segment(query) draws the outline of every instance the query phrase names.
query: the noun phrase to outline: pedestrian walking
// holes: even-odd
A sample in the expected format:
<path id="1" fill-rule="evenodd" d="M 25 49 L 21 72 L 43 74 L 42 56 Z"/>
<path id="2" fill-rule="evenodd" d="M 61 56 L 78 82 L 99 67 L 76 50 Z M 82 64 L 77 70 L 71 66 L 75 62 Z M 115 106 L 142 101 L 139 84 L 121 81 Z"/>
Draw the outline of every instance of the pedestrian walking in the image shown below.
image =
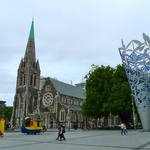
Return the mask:
<path id="1" fill-rule="evenodd" d="M 66 140 L 65 135 L 64 137 L 65 130 L 65 126 L 62 126 L 60 123 L 58 130 L 58 135 L 56 139 L 57 140 L 63 141 L 62 140 L 62 139 Z"/>
<path id="2" fill-rule="evenodd" d="M 58 126 L 58 134 L 56 140 L 60 139 L 59 138 L 59 134 L 60 128 L 60 123 Z"/>
<path id="3" fill-rule="evenodd" d="M 43 133 L 47 131 L 45 130 L 47 130 L 45 125 L 43 125 Z"/>
<path id="4" fill-rule="evenodd" d="M 128 134 L 127 127 L 125 123 L 124 124 L 124 134 Z"/>
<path id="5" fill-rule="evenodd" d="M 121 136 L 124 132 L 124 125 L 125 124 L 121 123 Z"/>
<path id="6" fill-rule="evenodd" d="M 124 134 L 128 134 L 127 128 L 125 123 L 122 123 L 121 126 L 121 135 Z"/>

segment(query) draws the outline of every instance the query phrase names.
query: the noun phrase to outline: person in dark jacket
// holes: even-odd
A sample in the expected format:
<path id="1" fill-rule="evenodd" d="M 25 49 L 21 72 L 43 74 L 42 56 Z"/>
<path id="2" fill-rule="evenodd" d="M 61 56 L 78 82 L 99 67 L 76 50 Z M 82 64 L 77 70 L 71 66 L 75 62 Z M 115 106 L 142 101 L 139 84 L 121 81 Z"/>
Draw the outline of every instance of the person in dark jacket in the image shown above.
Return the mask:
<path id="1" fill-rule="evenodd" d="M 62 138 L 65 140 L 66 140 L 66 139 L 64 135 L 65 131 L 65 126 L 62 126 L 61 123 L 58 129 L 58 135 L 56 139 L 56 140 L 60 140 L 61 142 Z"/>

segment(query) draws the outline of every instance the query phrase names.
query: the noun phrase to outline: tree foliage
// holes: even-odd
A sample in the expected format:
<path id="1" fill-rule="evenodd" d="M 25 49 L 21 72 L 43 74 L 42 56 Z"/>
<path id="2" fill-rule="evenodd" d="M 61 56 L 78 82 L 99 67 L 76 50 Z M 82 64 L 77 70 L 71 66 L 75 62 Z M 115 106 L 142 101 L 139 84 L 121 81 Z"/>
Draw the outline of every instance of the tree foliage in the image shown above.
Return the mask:
<path id="1" fill-rule="evenodd" d="M 11 120 L 12 110 L 13 112 L 13 107 L 8 107 L 6 106 L 4 111 L 5 119 L 5 120 L 10 121 Z"/>
<path id="2" fill-rule="evenodd" d="M 109 66 L 103 66 L 103 65 L 100 67 L 93 65 L 91 70 L 87 75 L 85 78 L 86 78 L 86 98 L 85 102 L 82 107 L 83 111 L 83 114 L 86 116 L 91 116 L 97 118 L 99 118 L 106 114 L 107 113 L 102 111 L 103 105 L 108 98 L 109 96 L 112 84 L 110 78 L 111 80 L 114 70 L 114 69 Z"/>
<path id="3" fill-rule="evenodd" d="M 114 115 L 118 115 L 120 117 L 121 121 L 125 123 L 129 126 L 129 121 L 132 114 L 132 101 L 130 85 L 129 85 L 123 65 L 118 65 L 114 74 L 114 81 L 115 79 L 114 86 L 112 88 L 110 98 L 109 96 L 108 103 L 112 104 L 109 107 L 111 106 L 111 111 Z M 107 107 L 106 108 L 107 110 Z"/>
<path id="4" fill-rule="evenodd" d="M 126 75 L 123 65 L 119 65 L 114 69 L 109 66 L 103 67 L 105 66 L 98 66 L 92 65 L 92 69 L 91 70 L 86 76 L 86 97 L 85 102 L 82 107 L 84 116 L 91 116 L 96 118 L 100 118 L 103 116 L 108 116 L 110 113 L 114 115 L 118 115 L 120 117 L 121 121 L 127 124 L 129 124 L 129 120 L 132 113 L 132 109 L 131 92 L 129 84 Z"/>

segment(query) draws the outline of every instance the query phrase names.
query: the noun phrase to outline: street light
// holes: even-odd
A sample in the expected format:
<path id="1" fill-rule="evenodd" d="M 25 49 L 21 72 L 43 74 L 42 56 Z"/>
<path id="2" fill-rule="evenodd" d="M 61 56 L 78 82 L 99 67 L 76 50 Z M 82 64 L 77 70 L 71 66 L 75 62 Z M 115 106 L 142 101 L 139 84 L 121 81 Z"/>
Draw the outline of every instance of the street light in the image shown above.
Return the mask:
<path id="1" fill-rule="evenodd" d="M 68 108 L 67 118 L 68 120 L 68 131 L 70 131 L 70 122 L 71 116 L 70 109 L 70 105 Z"/>

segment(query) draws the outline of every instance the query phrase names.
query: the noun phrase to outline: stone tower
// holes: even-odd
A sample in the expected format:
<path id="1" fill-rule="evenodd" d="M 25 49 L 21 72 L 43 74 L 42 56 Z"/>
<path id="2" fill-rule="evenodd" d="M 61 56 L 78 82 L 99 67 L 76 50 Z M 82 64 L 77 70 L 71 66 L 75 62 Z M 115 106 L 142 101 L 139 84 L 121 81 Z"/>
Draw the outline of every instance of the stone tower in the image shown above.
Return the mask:
<path id="1" fill-rule="evenodd" d="M 33 113 L 32 112 L 35 108 L 37 104 L 39 87 L 40 81 L 40 69 L 39 62 L 40 61 L 36 60 L 35 46 L 34 31 L 34 20 L 32 20 L 32 22 L 31 26 L 28 40 L 25 53 L 24 58 L 21 59 L 20 64 L 18 68 L 17 76 L 16 91 L 14 99 L 13 108 L 14 108 L 13 111 L 11 121 L 14 126 L 20 125 L 22 120 L 24 116 L 28 116 L 29 113 Z"/>

